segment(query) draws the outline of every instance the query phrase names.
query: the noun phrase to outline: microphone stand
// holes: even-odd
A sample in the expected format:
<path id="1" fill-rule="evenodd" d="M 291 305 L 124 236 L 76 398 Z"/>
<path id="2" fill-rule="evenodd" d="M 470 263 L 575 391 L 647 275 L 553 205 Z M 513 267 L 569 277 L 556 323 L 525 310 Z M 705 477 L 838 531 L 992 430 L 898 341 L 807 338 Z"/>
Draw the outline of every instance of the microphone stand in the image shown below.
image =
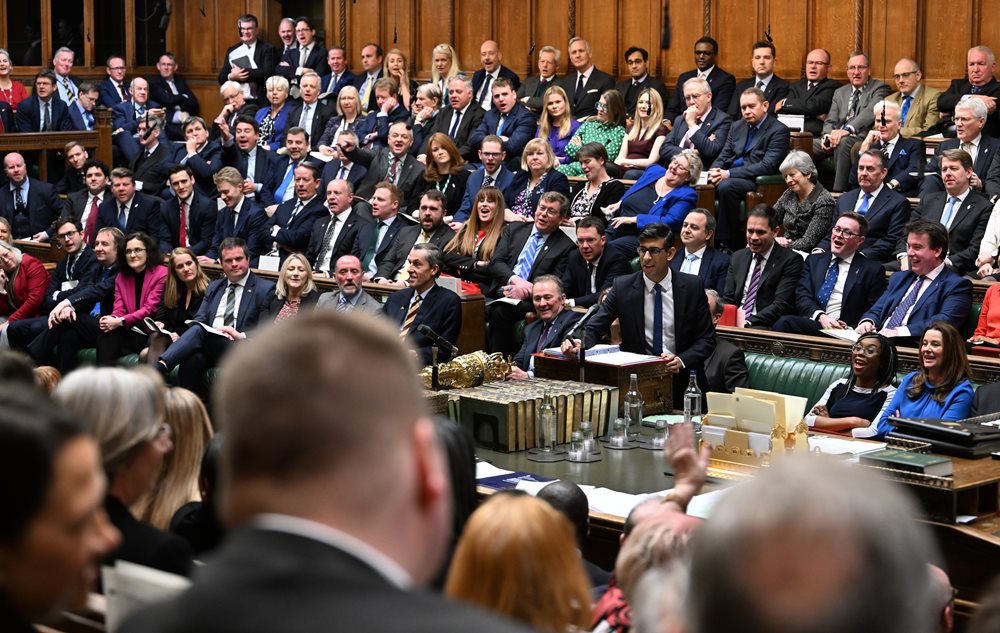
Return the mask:
<path id="1" fill-rule="evenodd" d="M 581 324 L 580 331 L 581 329 L 580 337 L 581 345 L 579 355 L 579 382 L 586 382 L 585 378 L 586 356 L 585 342 L 586 338 L 586 330 L 587 324 L 585 322 Z"/>
<path id="2" fill-rule="evenodd" d="M 432 391 L 440 391 L 438 368 L 438 355 L 439 349 L 436 343 L 431 346 L 432 356 L 432 383 L 431 387 Z"/>

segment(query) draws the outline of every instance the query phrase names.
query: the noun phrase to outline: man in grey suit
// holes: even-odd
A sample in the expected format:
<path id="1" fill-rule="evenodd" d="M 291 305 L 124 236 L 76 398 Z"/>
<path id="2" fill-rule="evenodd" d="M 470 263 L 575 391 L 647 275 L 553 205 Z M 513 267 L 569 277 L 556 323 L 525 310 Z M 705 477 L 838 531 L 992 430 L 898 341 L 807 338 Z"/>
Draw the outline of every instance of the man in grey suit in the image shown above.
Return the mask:
<path id="1" fill-rule="evenodd" d="M 869 57 L 864 53 L 856 51 L 849 58 L 847 68 L 849 83 L 837 89 L 834 93 L 832 104 L 823 128 L 823 137 L 814 140 L 814 153 L 817 163 L 829 154 L 836 157 L 836 172 L 833 191 L 842 192 L 849 189 L 849 179 L 852 163 L 850 150 L 853 145 L 863 139 L 874 124 L 874 105 L 889 96 L 891 89 L 884 82 L 871 78 Z"/>
<path id="2" fill-rule="evenodd" d="M 726 143 L 732 123 L 731 118 L 720 109 L 712 107 L 712 94 L 710 85 L 706 79 L 694 77 L 684 82 L 683 95 L 687 107 L 673 122 L 673 128 L 666 138 L 660 149 L 660 164 L 668 165 L 675 155 L 684 149 L 696 149 L 702 158 L 704 164 L 711 165 L 722 151 Z"/>
<path id="3" fill-rule="evenodd" d="M 546 90 L 558 81 L 557 72 L 561 55 L 559 50 L 551 46 L 545 46 L 540 50 L 537 64 L 539 75 L 525 78 L 517 92 L 517 99 L 531 111 L 537 115 L 541 113 L 544 107 L 543 97 Z"/>
<path id="4" fill-rule="evenodd" d="M 335 262 L 334 276 L 340 290 L 322 293 L 317 302 L 317 309 L 333 309 L 343 312 L 358 311 L 364 313 L 380 313 L 382 309 L 381 303 L 366 293 L 362 288 L 363 274 L 361 262 L 358 258 L 352 255 L 344 255 Z"/>
<path id="5" fill-rule="evenodd" d="M 404 212 L 418 186 L 423 184 L 424 165 L 409 154 L 413 138 L 412 133 L 405 122 L 396 122 L 389 128 L 388 150 L 375 151 L 358 148 L 351 139 L 343 136 L 338 140 L 341 152 L 350 160 L 367 168 L 365 176 L 356 188 L 357 195 L 363 198 L 369 198 L 373 193 L 378 183 L 387 181 L 397 186 L 401 191 L 400 212 Z"/>

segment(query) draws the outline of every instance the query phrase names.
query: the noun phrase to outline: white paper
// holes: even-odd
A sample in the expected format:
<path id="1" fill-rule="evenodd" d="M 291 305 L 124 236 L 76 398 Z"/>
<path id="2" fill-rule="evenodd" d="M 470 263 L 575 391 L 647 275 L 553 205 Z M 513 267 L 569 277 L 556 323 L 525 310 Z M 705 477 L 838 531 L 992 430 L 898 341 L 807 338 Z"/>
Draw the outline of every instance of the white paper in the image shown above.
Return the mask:
<path id="1" fill-rule="evenodd" d="M 687 512 L 688 515 L 704 519 L 708 519 L 721 499 L 733 489 L 736 485 L 731 485 L 726 487 L 697 495 L 691 499 L 688 505 Z"/>
<path id="2" fill-rule="evenodd" d="M 260 255 L 257 268 L 260 270 L 278 272 L 280 268 L 280 257 L 269 255 Z"/>
<path id="3" fill-rule="evenodd" d="M 600 354 L 591 359 L 588 355 L 587 361 L 598 364 L 614 366 L 624 366 L 641 363 L 660 360 L 660 358 L 656 356 L 619 351 L 605 354 Z"/>
<path id="4" fill-rule="evenodd" d="M 512 471 L 501 469 L 488 462 L 482 461 L 476 462 L 476 480 L 481 479 L 510 474 L 515 471 Z"/>
<path id="5" fill-rule="evenodd" d="M 778 121 L 782 123 L 793 131 L 804 131 L 805 115 L 779 114 L 778 117 Z"/>
<path id="6" fill-rule="evenodd" d="M 856 342 L 861 335 L 853 329 L 848 328 L 846 329 L 840 329 L 828 328 L 826 329 L 822 329 L 821 332 L 835 338 L 852 342 Z"/>
<path id="7" fill-rule="evenodd" d="M 334 156 L 328 155 L 322 152 L 317 151 L 313 151 L 309 153 L 310 157 L 320 161 L 326 163 L 333 160 Z"/>
<path id="8" fill-rule="evenodd" d="M 651 496 L 646 494 L 632 494 L 615 491 L 604 487 L 592 489 L 587 495 L 591 510 L 619 517 L 626 517 L 633 508 Z"/>
<path id="9" fill-rule="evenodd" d="M 117 560 L 114 567 L 102 566 L 102 578 L 105 595 L 107 599 L 106 622 L 106 630 L 114 632 L 128 615 L 146 606 L 174 598 L 191 584 L 187 578 L 125 561 Z"/>
<path id="10" fill-rule="evenodd" d="M 886 448 L 886 444 L 881 442 L 864 442 L 822 435 L 815 435 L 808 438 L 810 450 L 819 449 L 821 453 L 833 455 L 856 455 L 879 450 Z"/>

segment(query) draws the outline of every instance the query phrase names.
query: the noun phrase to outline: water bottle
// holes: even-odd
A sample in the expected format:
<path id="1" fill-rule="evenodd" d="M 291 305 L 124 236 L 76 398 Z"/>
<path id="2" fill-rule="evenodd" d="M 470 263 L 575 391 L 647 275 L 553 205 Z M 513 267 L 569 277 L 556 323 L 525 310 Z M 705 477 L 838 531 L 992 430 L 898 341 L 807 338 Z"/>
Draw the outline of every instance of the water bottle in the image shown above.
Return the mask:
<path id="1" fill-rule="evenodd" d="M 545 388 L 543 396 L 543 402 L 538 414 L 536 422 L 537 424 L 537 447 L 546 452 L 550 452 L 554 451 L 556 443 L 556 412 L 552 400 L 551 389 Z"/>
<path id="2" fill-rule="evenodd" d="M 638 389 L 638 385 L 637 374 L 630 374 L 630 386 L 628 391 L 625 396 L 624 407 L 625 422 L 627 431 L 627 435 L 631 437 L 638 436 L 641 428 L 643 413 L 643 401 Z"/>
<path id="3" fill-rule="evenodd" d="M 701 417 L 702 395 L 697 383 L 697 372 L 693 369 L 690 373 L 689 384 L 684 394 L 684 422 L 692 424 L 696 440 L 700 438 L 701 434 Z"/>

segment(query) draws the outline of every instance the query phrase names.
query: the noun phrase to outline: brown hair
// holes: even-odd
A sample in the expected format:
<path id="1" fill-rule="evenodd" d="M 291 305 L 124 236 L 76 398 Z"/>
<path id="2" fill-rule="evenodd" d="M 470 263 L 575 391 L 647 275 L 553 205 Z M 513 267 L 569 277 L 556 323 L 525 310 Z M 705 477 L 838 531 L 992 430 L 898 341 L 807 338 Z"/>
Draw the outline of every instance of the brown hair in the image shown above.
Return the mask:
<path id="1" fill-rule="evenodd" d="M 174 266 L 176 257 L 180 255 L 188 255 L 195 263 L 196 276 L 194 282 L 195 286 L 194 290 L 195 294 L 203 296 L 209 284 L 209 280 L 193 251 L 186 247 L 179 247 L 172 250 L 167 257 L 168 274 L 165 285 L 163 297 L 163 306 L 172 309 L 177 307 L 182 296 L 186 296 L 186 286 L 177 276 Z"/>
<path id="2" fill-rule="evenodd" d="M 427 143 L 427 161 L 424 173 L 424 179 L 429 182 L 439 182 L 453 175 L 457 175 L 465 169 L 466 163 L 454 142 L 447 134 L 437 132 L 430 137 Z M 432 156 L 432 147 L 435 143 L 447 151 L 449 158 L 449 170 L 447 175 L 443 175 L 438 172 L 437 165 Z"/>
<path id="3" fill-rule="evenodd" d="M 927 332 L 932 330 L 940 332 L 942 337 L 942 361 L 941 374 L 944 380 L 939 384 L 933 385 L 932 399 L 939 403 L 943 403 L 955 387 L 964 380 L 971 380 L 972 376 L 963 339 L 955 327 L 944 321 L 934 321 L 927 328 L 921 336 L 921 344 Z M 907 397 L 912 400 L 919 398 L 927 387 L 929 376 L 922 366 L 915 376 L 906 391 Z"/>
<path id="4" fill-rule="evenodd" d="M 505 227 L 504 218 L 506 207 L 502 191 L 495 187 L 482 187 L 475 196 L 469 218 L 460 230 L 448 243 L 443 250 L 447 252 L 455 252 L 468 257 L 476 257 L 481 261 L 490 261 Z M 489 224 L 481 226 L 478 214 L 478 203 L 484 199 L 492 202 L 497 205 Z M 479 231 L 485 231 L 485 235 L 476 255 L 476 248 Z"/>
<path id="5" fill-rule="evenodd" d="M 542 97 L 543 107 L 539 120 L 538 138 L 546 139 L 552 129 L 559 128 L 559 139 L 565 138 L 571 134 L 573 121 L 570 109 L 570 104 L 567 93 L 561 86 L 553 85 L 546 89 Z M 558 119 L 554 119 L 548 112 L 547 108 L 548 98 L 553 95 L 561 96 L 565 104 L 565 110 L 563 116 Z"/>

